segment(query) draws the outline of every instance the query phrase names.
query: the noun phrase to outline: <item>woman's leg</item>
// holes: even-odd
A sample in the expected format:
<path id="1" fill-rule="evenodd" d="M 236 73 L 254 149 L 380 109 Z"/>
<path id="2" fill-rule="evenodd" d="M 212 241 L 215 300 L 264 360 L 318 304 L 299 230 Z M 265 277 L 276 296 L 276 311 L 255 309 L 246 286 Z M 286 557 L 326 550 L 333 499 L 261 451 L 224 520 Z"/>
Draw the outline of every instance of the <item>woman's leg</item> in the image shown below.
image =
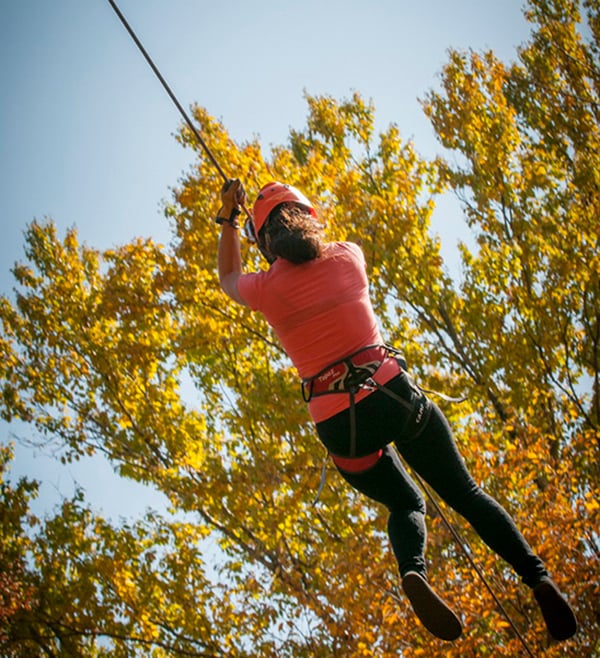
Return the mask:
<path id="1" fill-rule="evenodd" d="M 509 515 L 499 503 L 480 488 L 470 475 L 457 448 L 448 423 L 440 410 L 434 405 L 433 411 L 426 428 L 417 440 L 403 444 L 400 440 L 397 445 L 401 453 L 407 462 L 442 498 L 446 502 L 469 522 L 488 546 L 509 563 L 526 584 L 533 587 L 547 572 L 541 559 L 535 555 Z"/>
<path id="2" fill-rule="evenodd" d="M 379 459 L 366 470 L 359 470 L 364 459 L 333 459 L 342 475 L 354 488 L 371 498 L 386 505 L 389 511 L 388 531 L 393 550 L 397 560 L 402 578 L 402 586 L 416 614 L 427 629 L 441 639 L 452 641 L 460 636 L 462 628 L 459 618 L 432 589 L 427 582 L 424 551 L 426 542 L 425 503 L 422 494 L 407 473 L 394 450 L 388 446 L 379 453 Z"/>
<path id="3" fill-rule="evenodd" d="M 360 460 L 341 460 L 337 462 L 334 455 L 333 460 L 342 476 L 352 487 L 372 499 L 385 505 L 389 509 L 388 531 L 393 550 L 399 565 L 401 576 L 410 570 L 416 571 L 424 576 L 426 572 L 424 553 L 426 543 L 425 504 L 422 494 L 404 468 L 394 450 L 388 446 L 382 452 L 375 464 L 366 470 L 351 472 L 346 469 L 353 468 L 350 462 L 355 461 L 360 469 Z"/>
<path id="4" fill-rule="evenodd" d="M 436 490 L 439 495 L 458 512 L 467 519 L 488 546 L 509 563 L 526 584 L 532 588 L 539 604 L 549 632 L 557 640 L 567 639 L 576 633 L 577 627 L 575 615 L 568 602 L 550 578 L 541 559 L 535 555 L 509 515 L 498 502 L 481 490 L 468 472 L 455 444 L 448 422 L 439 409 L 435 407 L 425 430 L 417 440 L 403 444 L 399 441 L 398 446 L 407 463 Z"/>

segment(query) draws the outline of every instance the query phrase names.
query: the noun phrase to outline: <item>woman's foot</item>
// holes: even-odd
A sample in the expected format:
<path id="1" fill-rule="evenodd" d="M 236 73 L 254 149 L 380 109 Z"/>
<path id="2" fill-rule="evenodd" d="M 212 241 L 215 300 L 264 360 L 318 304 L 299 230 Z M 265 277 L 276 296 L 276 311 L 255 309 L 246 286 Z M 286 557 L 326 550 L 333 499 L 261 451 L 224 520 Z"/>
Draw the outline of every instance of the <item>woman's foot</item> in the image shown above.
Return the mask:
<path id="1" fill-rule="evenodd" d="M 533 589 L 534 595 L 541 609 L 548 631 L 553 638 L 557 640 L 565 640 L 571 637 L 576 633 L 577 627 L 577 622 L 573 611 L 566 599 L 555 584 L 550 577 L 544 575 Z"/>
<path id="2" fill-rule="evenodd" d="M 461 623 L 457 616 L 431 588 L 425 578 L 416 572 L 409 572 L 403 577 L 402 586 L 404 591 L 410 602 L 415 613 L 425 627 L 434 635 L 441 639 L 451 641 L 456 639 L 461 635 L 462 629 Z"/>

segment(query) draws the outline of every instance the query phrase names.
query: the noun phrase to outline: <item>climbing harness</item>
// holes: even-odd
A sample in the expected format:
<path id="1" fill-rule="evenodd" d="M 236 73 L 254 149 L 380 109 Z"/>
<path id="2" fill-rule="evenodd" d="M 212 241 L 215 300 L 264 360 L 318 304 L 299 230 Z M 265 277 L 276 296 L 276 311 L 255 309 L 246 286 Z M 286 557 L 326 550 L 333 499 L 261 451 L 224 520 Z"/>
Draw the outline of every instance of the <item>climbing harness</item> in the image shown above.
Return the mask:
<path id="1" fill-rule="evenodd" d="M 352 354 L 329 365 L 311 377 L 303 379 L 301 383 L 302 399 L 307 403 L 314 397 L 329 394 L 348 393 L 350 402 L 350 454 L 353 459 L 356 452 L 356 433 L 355 400 L 356 393 L 362 388 L 372 390 L 379 385 L 371 378 L 387 357 L 391 348 L 387 346 L 378 344 L 365 347 Z M 323 461 L 317 493 L 312 503 L 313 507 L 317 504 L 326 483 L 327 465 L 329 454 L 328 452 Z"/>
<path id="2" fill-rule="evenodd" d="M 411 417 L 416 418 L 416 424 L 420 424 L 426 417 L 426 398 L 422 395 L 416 406 L 398 395 L 382 384 L 376 381 L 373 377 L 386 359 L 391 356 L 396 359 L 402 371 L 406 373 L 407 367 L 406 361 L 399 350 L 387 344 L 374 344 L 365 347 L 329 365 L 311 377 L 303 379 L 301 383 L 302 397 L 307 404 L 314 397 L 331 394 L 347 394 L 349 398 L 350 436 L 349 460 L 356 459 L 357 430 L 356 425 L 356 395 L 361 389 L 370 391 L 379 390 L 395 400 L 411 413 Z M 328 451 L 323 461 L 318 489 L 311 506 L 317 505 L 326 482 L 327 464 L 330 455 Z M 340 457 L 332 455 L 335 463 Z M 370 455 L 365 458 L 369 460 Z"/>
<path id="3" fill-rule="evenodd" d="M 211 162 L 217 170 L 226 185 L 229 181 L 229 178 L 204 140 L 166 81 L 139 39 L 118 7 L 114 0 L 107 0 L 144 57 L 157 78 L 180 113 L 182 117 Z M 249 219 L 251 214 L 243 203 L 239 204 Z"/>
<path id="4" fill-rule="evenodd" d="M 374 381 L 373 376 L 388 355 L 388 349 L 383 345 L 370 345 L 355 352 L 348 356 L 329 365 L 315 375 L 302 381 L 302 393 L 304 401 L 308 402 L 314 397 L 330 394 L 348 393 L 349 397 L 350 427 L 350 458 L 356 457 L 356 394 L 360 389 L 373 390 L 381 386 Z M 406 401 L 402 400 L 402 404 L 407 405 Z"/>
<path id="5" fill-rule="evenodd" d="M 359 390 L 378 390 L 393 399 L 410 412 L 415 425 L 420 425 L 427 418 L 427 400 L 424 394 L 430 393 L 452 402 L 463 402 L 465 397 L 457 398 L 448 396 L 440 392 L 420 387 L 409 377 L 412 388 L 420 395 L 414 402 L 410 402 L 375 380 L 373 376 L 388 357 L 395 358 L 402 370 L 408 378 L 406 361 L 399 350 L 387 344 L 373 344 L 365 347 L 329 365 L 311 377 L 302 380 L 302 395 L 305 402 L 309 402 L 312 398 L 324 395 L 346 393 L 349 397 L 350 433 L 350 458 L 356 457 L 356 395 Z"/>
<path id="6" fill-rule="evenodd" d="M 301 383 L 302 397 L 307 403 L 314 397 L 330 394 L 347 394 L 349 398 L 350 433 L 349 460 L 356 459 L 357 430 L 356 425 L 356 395 L 359 390 L 378 390 L 393 399 L 410 412 L 410 419 L 417 425 L 422 425 L 428 416 L 426 393 L 433 393 L 448 401 L 461 402 L 467 398 L 454 398 L 439 392 L 419 387 L 411 380 L 411 385 L 420 395 L 415 404 L 401 397 L 384 385 L 376 381 L 373 377 L 379 368 L 388 357 L 394 357 L 407 377 L 407 364 L 401 352 L 392 346 L 385 344 L 374 344 L 365 347 L 329 365 L 311 377 L 303 379 Z M 327 453 L 323 461 L 317 493 L 312 503 L 314 507 L 319 500 L 326 482 L 327 462 L 331 453 Z M 337 465 L 340 456 L 332 455 Z"/>

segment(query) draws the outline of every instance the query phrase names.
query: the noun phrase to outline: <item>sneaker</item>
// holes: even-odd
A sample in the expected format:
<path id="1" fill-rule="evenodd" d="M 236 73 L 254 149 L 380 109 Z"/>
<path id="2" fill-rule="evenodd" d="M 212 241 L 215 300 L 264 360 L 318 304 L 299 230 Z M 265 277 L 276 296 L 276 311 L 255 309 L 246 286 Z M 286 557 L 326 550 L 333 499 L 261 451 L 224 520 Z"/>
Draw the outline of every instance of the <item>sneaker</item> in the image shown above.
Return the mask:
<path id="1" fill-rule="evenodd" d="M 556 640 L 565 640 L 573 636 L 577 630 L 577 623 L 576 618 L 572 609 L 567 601 L 551 578 L 543 576 L 533 590 L 535 598 L 539 605 L 549 633 Z"/>
<path id="2" fill-rule="evenodd" d="M 424 626 L 434 635 L 441 639 L 449 641 L 456 640 L 462 633 L 462 624 L 456 615 L 432 589 L 424 577 L 415 572 L 407 572 L 402 581 L 402 587 L 412 606 L 415 613 Z"/>

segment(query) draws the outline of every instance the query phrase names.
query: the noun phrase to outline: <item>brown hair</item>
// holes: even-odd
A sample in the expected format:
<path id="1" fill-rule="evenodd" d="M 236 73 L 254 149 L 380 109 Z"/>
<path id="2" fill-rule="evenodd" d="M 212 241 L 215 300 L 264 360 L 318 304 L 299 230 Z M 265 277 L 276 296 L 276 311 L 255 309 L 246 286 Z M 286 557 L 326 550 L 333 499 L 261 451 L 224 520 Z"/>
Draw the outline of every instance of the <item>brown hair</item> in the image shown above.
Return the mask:
<path id="1" fill-rule="evenodd" d="M 321 255 L 323 247 L 323 227 L 316 219 L 304 206 L 293 203 L 284 203 L 273 209 L 264 225 L 259 232 L 259 240 L 265 249 L 274 256 L 283 258 L 295 264 L 300 264 L 317 258 Z"/>

